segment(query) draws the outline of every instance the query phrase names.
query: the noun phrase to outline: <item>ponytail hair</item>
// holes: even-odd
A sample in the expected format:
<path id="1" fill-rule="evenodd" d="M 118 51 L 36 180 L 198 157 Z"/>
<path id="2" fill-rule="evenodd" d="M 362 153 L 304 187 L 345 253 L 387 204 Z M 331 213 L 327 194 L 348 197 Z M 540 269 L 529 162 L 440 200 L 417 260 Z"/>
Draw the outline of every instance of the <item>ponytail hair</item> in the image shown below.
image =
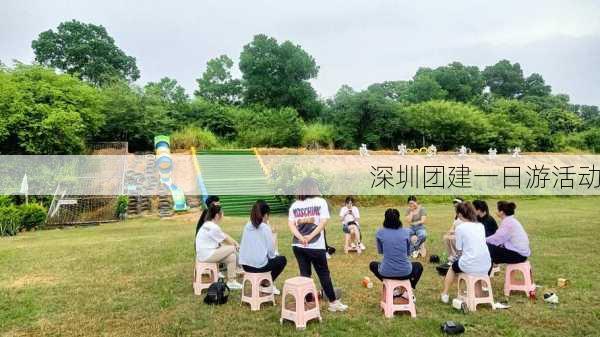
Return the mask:
<path id="1" fill-rule="evenodd" d="M 503 212 L 506 216 L 510 216 L 514 215 L 516 207 L 516 205 L 514 202 L 502 201 L 498 201 L 497 206 L 498 211 L 499 211 Z"/>
<path id="2" fill-rule="evenodd" d="M 211 221 L 212 220 L 218 215 L 222 213 L 222 209 L 220 205 L 217 205 L 213 204 L 208 207 L 205 220 L 207 221 Z"/>
<path id="3" fill-rule="evenodd" d="M 465 219 L 472 222 L 477 222 L 477 218 L 476 214 L 475 209 L 471 203 L 469 202 L 463 202 L 456 205 L 456 214 L 461 216 Z"/>
<path id="4" fill-rule="evenodd" d="M 261 224 L 263 221 L 265 215 L 270 214 L 271 210 L 269 205 L 268 204 L 268 203 L 263 200 L 257 200 L 253 206 L 251 212 L 250 216 L 250 220 L 253 226 L 258 229 Z"/>
<path id="5" fill-rule="evenodd" d="M 215 195 L 208 197 L 205 202 L 207 208 L 204 208 L 197 223 L 196 229 L 196 233 L 195 234 L 197 235 L 199 230 L 202 226 L 206 220 L 207 214 L 207 210 L 214 204 L 220 201 L 219 197 Z"/>

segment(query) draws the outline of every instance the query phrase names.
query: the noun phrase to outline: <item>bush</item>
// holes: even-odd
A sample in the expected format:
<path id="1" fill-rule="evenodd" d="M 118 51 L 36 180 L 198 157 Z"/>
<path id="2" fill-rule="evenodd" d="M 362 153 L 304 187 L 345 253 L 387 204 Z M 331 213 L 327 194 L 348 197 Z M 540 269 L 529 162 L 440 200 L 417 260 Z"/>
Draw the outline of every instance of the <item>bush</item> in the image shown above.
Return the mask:
<path id="1" fill-rule="evenodd" d="M 120 195 L 117 200 L 116 211 L 116 215 L 119 216 L 122 214 L 126 213 L 128 205 L 128 196 L 124 195 Z"/>
<path id="2" fill-rule="evenodd" d="M 305 147 L 315 149 L 321 147 L 333 148 L 334 142 L 334 131 L 332 126 L 327 124 L 317 123 L 307 125 L 303 128 L 302 139 L 302 145 Z"/>
<path id="3" fill-rule="evenodd" d="M 16 235 L 21 225 L 21 214 L 18 208 L 12 205 L 8 206 L 0 207 L 0 236 L 11 236 Z"/>
<path id="4" fill-rule="evenodd" d="M 194 126 L 187 126 L 182 129 L 174 132 L 171 136 L 171 148 L 176 149 L 188 149 L 192 146 L 200 150 L 210 149 L 216 147 L 219 143 L 217 138 L 211 131 Z"/>
<path id="5" fill-rule="evenodd" d="M 4 207 L 9 206 L 13 204 L 13 200 L 11 196 L 5 195 L 0 195 L 0 207 Z"/>
<path id="6" fill-rule="evenodd" d="M 584 140 L 584 141 L 586 148 L 594 152 L 595 153 L 600 153 L 600 128 L 592 128 L 590 129 L 585 131 L 581 133 Z"/>
<path id="7" fill-rule="evenodd" d="M 196 99 L 191 103 L 190 116 L 188 116 L 188 122 L 200 125 L 200 126 L 209 130 L 218 136 L 229 140 L 234 139 L 236 135 L 235 122 L 235 116 L 239 108 L 224 106 L 217 104 L 208 102 L 201 99 Z"/>
<path id="8" fill-rule="evenodd" d="M 297 147 L 300 143 L 302 135 L 303 122 L 296 111 L 292 108 L 272 109 L 266 109 L 254 108 L 253 110 L 245 109 L 240 109 L 236 119 L 236 128 L 240 145 L 251 147 Z"/>
<path id="9" fill-rule="evenodd" d="M 18 229 L 24 229 L 28 231 L 36 228 L 44 224 L 46 219 L 47 211 L 42 205 L 36 204 L 24 204 L 17 207 L 20 213 L 21 227 Z"/>

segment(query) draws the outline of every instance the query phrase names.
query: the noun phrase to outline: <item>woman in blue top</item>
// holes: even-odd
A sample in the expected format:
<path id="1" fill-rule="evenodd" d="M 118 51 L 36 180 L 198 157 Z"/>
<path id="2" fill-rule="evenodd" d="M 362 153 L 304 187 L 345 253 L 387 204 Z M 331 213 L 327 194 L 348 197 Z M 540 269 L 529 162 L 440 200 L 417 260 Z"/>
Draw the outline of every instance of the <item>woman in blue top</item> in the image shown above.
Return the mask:
<path id="1" fill-rule="evenodd" d="M 376 234 L 376 241 L 378 253 L 383 255 L 383 259 L 381 263 L 375 261 L 370 263 L 370 269 L 376 277 L 382 280 L 385 278 L 389 279 L 404 280 L 410 280 L 412 288 L 415 289 L 423 271 L 423 266 L 418 262 L 413 262 L 409 261 L 411 243 L 410 242 L 410 234 L 408 230 L 403 228 L 400 219 L 400 212 L 396 209 L 387 209 L 385 213 L 385 218 L 383 224 L 383 228 L 379 229 Z"/>
<path id="2" fill-rule="evenodd" d="M 269 224 L 270 207 L 264 200 L 257 200 L 252 209 L 249 222 L 244 227 L 240 248 L 239 261 L 245 271 L 251 273 L 259 273 L 270 272 L 273 283 L 284 269 L 287 263 L 285 256 L 277 255 L 271 228 Z M 279 290 L 274 285 L 265 285 L 261 290 L 262 292 L 279 294 Z"/>

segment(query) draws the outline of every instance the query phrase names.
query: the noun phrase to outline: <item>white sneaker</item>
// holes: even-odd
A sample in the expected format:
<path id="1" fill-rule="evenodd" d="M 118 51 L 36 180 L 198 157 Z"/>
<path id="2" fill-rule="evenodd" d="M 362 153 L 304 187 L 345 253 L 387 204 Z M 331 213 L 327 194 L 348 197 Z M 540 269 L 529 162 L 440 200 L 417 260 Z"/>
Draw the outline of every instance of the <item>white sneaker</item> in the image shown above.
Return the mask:
<path id="1" fill-rule="evenodd" d="M 361 242 L 359 245 L 361 250 L 366 250 L 366 246 Z"/>
<path id="2" fill-rule="evenodd" d="M 328 253 L 326 253 L 326 257 L 327 259 L 331 259 L 332 256 Z"/>
<path id="3" fill-rule="evenodd" d="M 227 285 L 230 289 L 231 290 L 239 290 L 243 288 L 242 284 L 234 280 L 235 281 L 229 281 L 228 280 Z"/>
<path id="4" fill-rule="evenodd" d="M 334 302 L 329 303 L 329 305 L 328 310 L 331 312 L 343 312 L 347 310 L 348 308 L 348 306 L 344 304 L 339 300 L 337 300 Z"/>
<path id="5" fill-rule="evenodd" d="M 272 285 L 274 286 L 265 286 L 267 287 L 261 286 L 260 288 L 260 292 L 269 294 L 280 295 L 280 290 L 276 288 L 276 286 Z"/>
<path id="6" fill-rule="evenodd" d="M 417 257 L 418 259 L 419 253 L 416 249 L 414 252 L 413 250 L 412 257 L 412 258 L 416 259 Z"/>
<path id="7" fill-rule="evenodd" d="M 448 304 L 449 302 L 449 295 L 447 294 L 441 294 L 441 300 L 443 303 Z"/>

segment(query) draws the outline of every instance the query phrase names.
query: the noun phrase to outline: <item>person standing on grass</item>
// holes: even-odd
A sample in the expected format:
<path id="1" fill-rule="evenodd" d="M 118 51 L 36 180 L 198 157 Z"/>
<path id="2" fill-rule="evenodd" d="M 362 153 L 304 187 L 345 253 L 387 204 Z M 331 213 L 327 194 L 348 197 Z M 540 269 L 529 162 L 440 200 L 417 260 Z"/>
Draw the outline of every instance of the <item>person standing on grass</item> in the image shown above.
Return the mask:
<path id="1" fill-rule="evenodd" d="M 488 206 L 486 202 L 482 200 L 474 200 L 473 203 L 477 216 L 478 221 L 484 225 L 486 238 L 492 235 L 497 231 L 498 227 L 496 220 L 489 214 L 489 210 Z"/>
<path id="2" fill-rule="evenodd" d="M 345 201 L 344 206 L 340 210 L 339 214 L 342 224 L 342 230 L 344 234 L 346 242 L 350 242 L 350 247 L 353 249 L 359 248 L 361 250 L 365 250 L 366 248 L 361 240 L 360 226 L 359 222 L 360 218 L 360 214 L 358 209 L 355 205 L 354 199 L 350 196 L 348 196 Z M 351 242 L 352 238 L 355 240 Z"/>
<path id="3" fill-rule="evenodd" d="M 417 258 L 419 255 L 421 247 L 426 240 L 427 234 L 425 227 L 427 219 L 427 213 L 425 208 L 419 204 L 415 196 L 408 196 L 408 208 L 406 214 L 406 220 L 410 227 L 409 227 L 411 242 L 411 249 L 410 251 L 413 258 Z"/>
<path id="4" fill-rule="evenodd" d="M 443 240 L 448 256 L 448 265 L 451 265 L 458 257 L 458 253 L 456 248 L 455 233 L 455 228 L 460 222 L 459 218 L 455 215 L 452 226 L 443 236 Z M 455 198 L 453 201 L 453 208 L 456 209 L 457 204 L 464 202 L 464 199 L 460 198 Z"/>
<path id="5" fill-rule="evenodd" d="M 376 238 L 377 252 L 384 255 L 381 263 L 376 261 L 371 262 L 369 267 L 372 272 L 379 280 L 383 281 L 383 279 L 409 280 L 414 290 L 423 272 L 423 267 L 420 262 L 411 262 L 409 258 L 410 256 L 410 233 L 408 229 L 404 229 L 400 220 L 400 214 L 398 210 L 390 208 L 386 210 L 384 218 L 383 227 L 376 232 Z"/>
<path id="6" fill-rule="evenodd" d="M 461 223 L 457 225 L 455 232 L 456 242 L 456 247 L 459 253 L 459 258 L 453 262 L 445 277 L 441 298 L 442 303 L 449 303 L 449 298 L 448 291 L 458 273 L 464 273 L 474 275 L 487 275 L 491 270 L 491 261 L 490 254 L 486 245 L 485 230 L 482 224 L 477 221 L 475 210 L 470 202 L 463 202 L 456 205 L 456 214 Z"/>
<path id="7" fill-rule="evenodd" d="M 277 278 L 284 269 L 287 263 L 286 257 L 277 255 L 271 228 L 269 224 L 270 206 L 263 200 L 257 200 L 252 209 L 250 216 L 250 220 L 244 227 L 241 242 L 239 260 L 245 272 L 254 273 L 258 273 L 271 272 L 272 284 L 261 287 L 261 291 L 267 293 L 280 294 L 274 283 Z"/>
<path id="8" fill-rule="evenodd" d="M 329 301 L 329 312 L 346 311 L 349 307 L 342 303 L 336 296 L 331 278 L 326 255 L 326 247 L 323 232 L 330 215 L 327 202 L 320 196 L 320 192 L 316 181 L 312 178 L 305 178 L 298 187 L 296 200 L 289 208 L 288 226 L 293 235 L 292 249 L 298 263 L 300 271 L 300 275 L 304 277 L 311 277 L 313 266 L 317 274 L 322 288 Z"/>
<path id="9" fill-rule="evenodd" d="M 497 204 L 497 214 L 501 220 L 500 226 L 495 233 L 487 238 L 487 243 L 493 264 L 513 264 L 525 262 L 531 253 L 528 236 L 520 222 L 514 216 L 516 205 L 514 202 L 500 201 Z"/>
<path id="10" fill-rule="evenodd" d="M 196 238 L 196 257 L 199 262 L 214 263 L 224 263 L 227 267 L 227 276 L 228 280 L 227 284 L 231 290 L 236 290 L 241 289 L 242 285 L 236 280 L 237 266 L 237 250 L 239 247 L 239 243 L 223 231 L 219 225 L 222 221 L 223 217 L 223 213 L 220 205 L 213 204 L 207 210 L 205 221 L 201 223 Z"/>

